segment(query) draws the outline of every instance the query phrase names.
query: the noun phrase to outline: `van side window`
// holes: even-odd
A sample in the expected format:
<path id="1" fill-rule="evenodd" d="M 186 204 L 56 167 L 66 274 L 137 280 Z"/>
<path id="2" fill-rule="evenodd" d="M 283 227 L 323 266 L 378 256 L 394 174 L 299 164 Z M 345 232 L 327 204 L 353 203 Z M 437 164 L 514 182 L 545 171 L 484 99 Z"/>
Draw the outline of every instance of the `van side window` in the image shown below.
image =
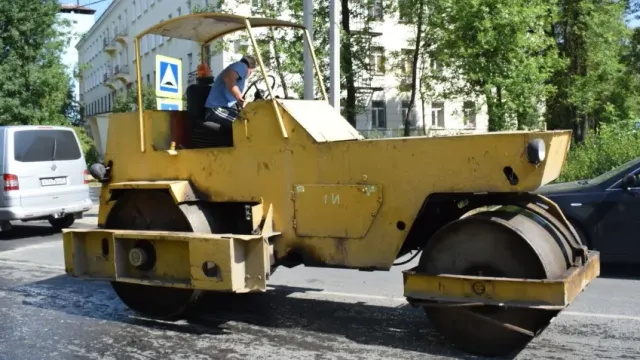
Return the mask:
<path id="1" fill-rule="evenodd" d="M 14 132 L 14 157 L 16 161 L 25 162 L 55 161 L 76 160 L 80 159 L 82 154 L 78 144 L 74 135 L 71 131 L 63 130 L 23 130 Z"/>

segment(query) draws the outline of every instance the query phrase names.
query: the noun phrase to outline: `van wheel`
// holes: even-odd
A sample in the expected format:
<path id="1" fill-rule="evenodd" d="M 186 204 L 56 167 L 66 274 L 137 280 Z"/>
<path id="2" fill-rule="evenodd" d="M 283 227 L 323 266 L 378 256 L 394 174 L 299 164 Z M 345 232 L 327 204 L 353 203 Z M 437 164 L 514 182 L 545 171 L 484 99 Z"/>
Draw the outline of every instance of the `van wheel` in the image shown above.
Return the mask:
<path id="1" fill-rule="evenodd" d="M 75 221 L 75 217 L 72 215 L 66 215 L 65 217 L 61 218 L 53 219 L 49 219 L 49 222 L 54 229 L 58 230 L 62 230 L 62 229 L 71 227 Z"/>

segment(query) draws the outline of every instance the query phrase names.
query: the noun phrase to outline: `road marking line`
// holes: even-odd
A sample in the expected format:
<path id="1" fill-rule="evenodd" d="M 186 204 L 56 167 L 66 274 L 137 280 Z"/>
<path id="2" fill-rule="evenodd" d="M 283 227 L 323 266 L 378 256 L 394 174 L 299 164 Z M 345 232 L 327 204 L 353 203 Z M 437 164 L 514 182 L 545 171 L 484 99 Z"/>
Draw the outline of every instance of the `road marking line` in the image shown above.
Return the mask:
<path id="1" fill-rule="evenodd" d="M 335 292 L 323 290 L 319 291 L 306 291 L 303 293 L 310 294 L 340 297 L 359 298 L 364 299 L 389 301 L 400 302 L 407 303 L 406 299 L 402 297 L 392 297 L 376 295 L 360 294 L 349 293 Z"/>
<path id="2" fill-rule="evenodd" d="M 45 264 L 38 264 L 29 262 L 15 261 L 3 259 L 0 259 L 0 264 L 12 265 L 25 266 L 31 267 L 46 268 L 58 270 L 65 270 L 64 266 L 53 265 Z"/>
<path id="3" fill-rule="evenodd" d="M 406 298 L 394 297 L 390 297 L 375 295 L 360 294 L 337 292 L 326 291 L 305 291 L 301 294 L 322 295 L 340 297 L 365 299 L 376 300 L 392 301 L 396 302 L 407 303 Z M 559 315 L 565 315 L 579 317 L 605 318 L 610 319 L 629 320 L 640 321 L 640 316 L 635 316 L 611 314 L 593 313 L 569 311 L 564 310 Z"/>
<path id="4" fill-rule="evenodd" d="M 371 300 L 376 300 L 389 301 L 403 303 L 407 303 L 406 298 L 396 297 L 392 297 L 377 295 L 350 293 L 338 292 L 322 290 L 317 291 L 311 290 L 296 293 L 295 291 L 293 294 L 300 294 L 305 295 L 353 298 Z M 564 315 L 578 317 L 585 317 L 610 319 L 625 320 L 640 321 L 640 316 L 635 316 L 612 314 L 592 313 L 584 312 L 568 311 L 564 310 L 559 315 Z M 43 264 L 38 264 L 29 262 L 25 262 L 0 259 L 0 264 L 45 268 L 64 271 L 66 269 L 62 266 Z M 268 287 L 267 290 L 278 291 L 278 289 L 273 287 Z M 37 244 L 41 245 L 45 244 Z"/>
<path id="5" fill-rule="evenodd" d="M 588 317 L 603 318 L 612 319 L 629 320 L 640 321 L 640 316 L 634 316 L 622 315 L 610 314 L 588 313 L 582 312 L 564 311 L 559 314 L 562 315 L 574 316 L 583 317 Z"/>
<path id="6" fill-rule="evenodd" d="M 31 245 L 25 246 L 18 248 L 1 252 L 0 253 L 0 257 L 4 256 L 6 254 L 13 254 L 25 251 L 37 249 L 49 248 L 54 247 L 57 245 L 62 245 L 62 241 L 58 240 L 54 241 L 52 241 Z"/>

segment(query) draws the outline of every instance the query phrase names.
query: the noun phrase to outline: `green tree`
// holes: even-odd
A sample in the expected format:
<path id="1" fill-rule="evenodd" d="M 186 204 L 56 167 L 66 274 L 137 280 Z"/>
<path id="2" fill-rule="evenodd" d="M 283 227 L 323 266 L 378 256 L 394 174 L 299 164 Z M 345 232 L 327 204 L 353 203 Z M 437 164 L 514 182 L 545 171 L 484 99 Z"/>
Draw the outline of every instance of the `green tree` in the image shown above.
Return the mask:
<path id="1" fill-rule="evenodd" d="M 67 124 L 66 112 L 70 79 L 61 60 L 64 50 L 68 45 L 68 23 L 58 19 L 56 15 L 60 5 L 54 0 L 16 0 L 14 1 L 0 1 L 0 125 L 17 124 Z"/>
<path id="2" fill-rule="evenodd" d="M 547 33 L 553 22 L 555 1 L 546 0 L 426 0 L 429 11 L 426 21 L 425 31 L 431 34 L 433 44 L 424 44 L 432 65 L 427 77 L 433 82 L 442 83 L 445 90 L 435 95 L 445 99 L 472 95 L 484 97 L 488 110 L 490 131 L 518 128 L 537 127 L 541 116 L 540 106 L 554 89 L 548 80 L 562 64 L 555 50 L 554 39 Z"/>
<path id="3" fill-rule="evenodd" d="M 547 100 L 547 122 L 550 128 L 574 129 L 574 136 L 577 142 L 585 140 L 589 128 L 596 128 L 602 123 L 609 123 L 633 117 L 637 106 L 637 77 L 629 77 L 629 64 L 625 64 L 625 58 L 629 55 L 630 32 L 624 21 L 627 3 L 623 2 L 592 0 L 561 0 L 558 4 L 558 18 L 552 29 L 560 55 L 567 60 L 566 66 L 558 70 L 552 78 L 552 83 L 557 89 L 556 94 Z"/>
<path id="4" fill-rule="evenodd" d="M 138 91 L 136 86 L 131 86 L 123 92 L 117 94 L 114 100 L 112 112 L 116 113 L 121 112 L 132 112 L 137 110 L 138 100 Z M 153 110 L 157 109 L 157 100 L 155 92 L 155 87 L 151 84 L 146 83 L 142 87 L 143 110 Z"/>

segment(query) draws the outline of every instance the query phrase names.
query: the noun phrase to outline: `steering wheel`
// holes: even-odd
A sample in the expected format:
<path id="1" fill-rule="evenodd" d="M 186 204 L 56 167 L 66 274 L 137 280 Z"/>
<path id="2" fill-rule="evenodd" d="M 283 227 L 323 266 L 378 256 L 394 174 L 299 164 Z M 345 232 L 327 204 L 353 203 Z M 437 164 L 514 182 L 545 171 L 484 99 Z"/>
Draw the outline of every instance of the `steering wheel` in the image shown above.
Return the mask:
<path id="1" fill-rule="evenodd" d="M 259 100 L 265 99 L 269 98 L 269 94 L 267 93 L 265 98 L 265 94 L 257 87 L 258 82 L 263 81 L 264 81 L 264 77 L 259 77 L 259 78 L 250 83 L 250 84 L 246 89 L 243 95 L 243 98 L 246 98 L 246 96 L 251 88 L 254 87 L 256 88 L 254 95 L 254 101 Z M 271 88 L 275 90 L 276 77 L 270 74 L 266 76 L 272 79 Z"/>

